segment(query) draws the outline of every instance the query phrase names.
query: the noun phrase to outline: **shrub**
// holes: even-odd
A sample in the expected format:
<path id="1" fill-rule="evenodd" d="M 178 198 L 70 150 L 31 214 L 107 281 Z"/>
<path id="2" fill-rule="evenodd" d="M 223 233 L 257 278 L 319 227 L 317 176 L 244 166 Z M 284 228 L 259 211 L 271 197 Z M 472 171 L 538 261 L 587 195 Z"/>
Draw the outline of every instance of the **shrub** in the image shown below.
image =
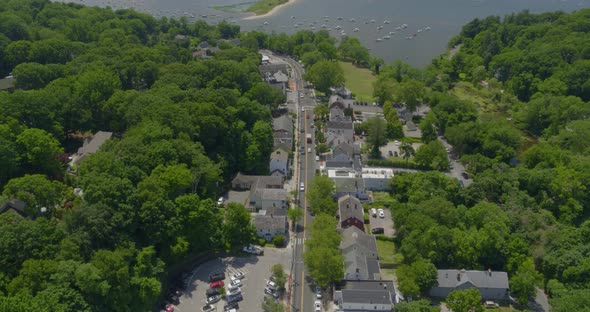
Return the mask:
<path id="1" fill-rule="evenodd" d="M 283 247 L 285 243 L 286 239 L 285 235 L 284 235 L 278 234 L 280 235 L 275 235 L 272 240 L 272 243 L 277 247 Z"/>

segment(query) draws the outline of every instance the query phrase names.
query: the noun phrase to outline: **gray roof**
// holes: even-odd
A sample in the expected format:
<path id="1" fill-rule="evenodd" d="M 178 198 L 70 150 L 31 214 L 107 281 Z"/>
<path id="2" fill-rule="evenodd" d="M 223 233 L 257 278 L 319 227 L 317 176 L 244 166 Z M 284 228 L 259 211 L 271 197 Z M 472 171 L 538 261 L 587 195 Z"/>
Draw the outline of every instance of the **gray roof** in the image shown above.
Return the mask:
<path id="1" fill-rule="evenodd" d="M 337 145 L 334 148 L 333 154 L 336 155 L 344 153 L 345 154 L 349 156 L 350 156 L 354 155 L 355 151 L 355 149 L 352 145 L 345 142 Z"/>
<path id="2" fill-rule="evenodd" d="M 287 200 L 288 193 L 285 189 L 267 188 L 263 188 L 261 192 L 261 198 L 265 200 Z"/>
<path id="3" fill-rule="evenodd" d="M 271 155 L 271 160 L 282 160 L 287 161 L 289 156 L 288 157 L 288 153 L 281 148 L 276 148 Z"/>
<path id="4" fill-rule="evenodd" d="M 344 120 L 345 121 L 328 121 L 327 124 L 326 128 L 329 130 L 330 129 L 353 129 L 353 125 L 352 121 L 348 121 Z"/>
<path id="5" fill-rule="evenodd" d="M 344 143 L 348 143 L 352 142 L 352 138 L 346 137 L 344 134 L 332 132 L 329 132 L 326 141 L 327 144 L 332 145 L 336 145 L 336 146 Z"/>
<path id="6" fill-rule="evenodd" d="M 377 304 L 393 304 L 390 291 L 384 290 L 368 290 L 356 289 L 352 290 L 344 289 L 342 291 L 342 299 L 343 303 L 354 303 Z"/>
<path id="7" fill-rule="evenodd" d="M 365 186 L 363 178 L 336 178 L 338 179 L 333 179 L 336 189 L 337 192 L 361 192 L 365 190 Z"/>
<path id="8" fill-rule="evenodd" d="M 330 109 L 337 108 L 343 110 L 346 108 L 344 104 L 343 103 L 339 101 L 334 101 L 336 102 L 331 103 L 329 107 Z"/>
<path id="9" fill-rule="evenodd" d="M 186 40 L 187 38 L 187 36 L 186 35 L 178 34 L 175 36 L 176 41 L 177 40 Z"/>
<path id="10" fill-rule="evenodd" d="M 509 287 L 508 273 L 500 271 L 488 271 L 466 270 L 438 270 L 437 287 L 442 287 L 455 288 L 461 285 L 469 282 L 478 288 L 493 288 L 508 289 Z"/>
<path id="11" fill-rule="evenodd" d="M 357 271 L 359 275 L 358 278 L 363 277 L 363 280 L 367 279 L 370 280 L 380 280 L 380 268 L 379 261 L 368 257 L 360 253 L 354 252 L 349 252 L 344 255 L 345 266 L 344 271 L 344 280 L 357 280 Z"/>
<path id="12" fill-rule="evenodd" d="M 14 89 L 15 85 L 15 81 L 14 78 L 2 78 L 4 79 L 0 79 L 0 90 L 5 90 Z"/>
<path id="13" fill-rule="evenodd" d="M 287 115 L 280 115 L 282 116 L 273 119 L 273 131 L 278 131 L 283 130 L 289 132 L 287 133 L 292 133 L 293 127 L 293 120 Z"/>
<path id="14" fill-rule="evenodd" d="M 4 213 L 12 209 L 18 213 L 20 215 L 24 217 L 27 215 L 25 211 L 25 209 L 26 203 L 23 201 L 19 199 L 15 199 L 8 201 L 1 205 L 0 206 L 0 214 Z"/>
<path id="15" fill-rule="evenodd" d="M 340 220 L 342 221 L 353 217 L 361 221 L 364 221 L 364 216 L 363 207 L 359 199 L 349 195 L 346 195 L 338 199 L 338 201 Z"/>
<path id="16" fill-rule="evenodd" d="M 287 75 L 281 71 L 277 71 L 277 72 L 273 74 L 274 78 L 277 82 L 283 83 L 284 82 L 288 82 L 289 79 Z"/>
<path id="17" fill-rule="evenodd" d="M 100 131 L 91 137 L 90 141 L 85 142 L 83 146 L 78 149 L 78 154 L 82 155 L 87 154 L 91 154 L 97 152 L 101 145 L 111 138 L 112 134 L 112 132 L 106 132 Z"/>
<path id="18" fill-rule="evenodd" d="M 341 231 L 342 240 L 340 245 L 340 249 L 344 250 L 353 245 L 357 244 L 362 247 L 369 251 L 375 252 L 376 254 L 377 250 L 375 236 L 367 234 L 362 231 L 355 226 L 351 226 Z"/>
<path id="19" fill-rule="evenodd" d="M 280 71 L 284 73 L 284 74 L 288 74 L 288 68 L 286 64 L 265 64 L 263 65 L 259 65 L 259 70 L 262 74 L 263 76 L 265 73 L 269 73 L 272 75 L 278 71 Z"/>
<path id="20" fill-rule="evenodd" d="M 391 292 L 395 291 L 395 287 L 392 280 L 367 280 L 365 281 L 347 281 L 342 287 L 347 290 L 369 290 L 376 291 L 387 290 Z"/>
<path id="21" fill-rule="evenodd" d="M 287 227 L 287 221 L 286 216 L 262 215 L 256 215 L 253 219 L 253 223 L 257 230 L 264 229 L 269 229 L 273 231 L 286 231 Z"/>
<path id="22" fill-rule="evenodd" d="M 264 188 L 282 188 L 283 182 L 282 177 L 270 176 L 243 175 L 240 171 L 232 181 L 232 186 L 236 187 L 239 185 L 246 185 L 248 189 L 254 186 Z"/>
<path id="23" fill-rule="evenodd" d="M 416 125 L 411 121 L 407 121 L 406 124 L 407 127 L 409 131 L 416 131 L 417 129 Z"/>

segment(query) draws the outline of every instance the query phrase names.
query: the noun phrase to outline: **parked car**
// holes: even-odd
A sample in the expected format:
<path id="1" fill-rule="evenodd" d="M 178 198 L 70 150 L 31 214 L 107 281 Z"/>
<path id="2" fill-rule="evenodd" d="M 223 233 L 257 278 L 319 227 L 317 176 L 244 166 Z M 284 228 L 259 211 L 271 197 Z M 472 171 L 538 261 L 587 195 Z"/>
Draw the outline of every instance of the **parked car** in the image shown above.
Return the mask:
<path id="1" fill-rule="evenodd" d="M 279 293 L 276 291 L 268 287 L 266 288 L 265 289 L 264 293 L 271 296 L 276 299 L 280 298 L 279 297 Z"/>
<path id="2" fill-rule="evenodd" d="M 237 302 L 232 302 L 234 303 L 228 303 L 228 304 L 224 306 L 224 311 L 230 311 L 232 309 L 237 309 L 235 310 L 239 309 L 239 306 Z"/>
<path id="3" fill-rule="evenodd" d="M 266 285 L 267 287 L 272 289 L 275 290 L 278 288 L 277 284 L 274 282 L 270 280 L 268 280 Z"/>
<path id="4" fill-rule="evenodd" d="M 228 295 L 234 295 L 239 294 L 241 293 L 241 289 L 239 287 L 236 287 L 232 288 L 232 289 L 228 291 Z"/>
<path id="5" fill-rule="evenodd" d="M 449 168 L 451 169 L 455 168 L 454 167 L 453 163 L 449 163 Z"/>
<path id="6" fill-rule="evenodd" d="M 464 179 L 469 179 L 469 175 L 465 172 L 462 172 L 461 175 Z"/>
<path id="7" fill-rule="evenodd" d="M 165 312 L 174 312 L 174 305 L 170 304 L 167 304 L 165 307 Z"/>
<path id="8" fill-rule="evenodd" d="M 322 311 L 322 307 L 321 302 L 320 300 L 316 300 L 314 303 L 315 310 L 313 311 L 317 312 L 321 312 Z"/>
<path id="9" fill-rule="evenodd" d="M 236 273 L 232 276 L 233 278 L 231 279 L 243 279 L 245 277 L 244 273 L 240 272 Z"/>
<path id="10" fill-rule="evenodd" d="M 222 296 L 217 295 L 216 296 L 212 296 L 207 298 L 207 302 L 208 304 L 212 304 L 220 301 L 221 297 Z"/>
<path id="11" fill-rule="evenodd" d="M 305 189 L 304 182 L 301 182 L 300 185 L 300 191 L 303 191 L 301 192 L 305 191 Z"/>
<path id="12" fill-rule="evenodd" d="M 372 234 L 384 234 L 384 228 L 378 227 L 377 228 L 373 228 L 371 231 Z"/>
<path id="13" fill-rule="evenodd" d="M 210 304 L 205 304 L 207 305 L 203 306 L 202 311 L 206 312 L 215 311 L 216 309 L 216 307 Z"/>
<path id="14" fill-rule="evenodd" d="M 378 208 L 378 214 L 380 218 L 385 218 L 384 210 L 380 208 L 379 210 Z"/>
<path id="15" fill-rule="evenodd" d="M 257 255 L 262 255 L 263 253 L 263 249 L 260 247 L 253 245 L 250 244 L 246 246 L 243 249 L 244 252 Z"/>
<path id="16" fill-rule="evenodd" d="M 321 287 L 317 286 L 316 286 L 315 290 L 316 298 L 318 299 L 322 299 L 322 291 Z"/>
<path id="17" fill-rule="evenodd" d="M 231 303 L 238 302 L 243 300 L 243 296 L 241 294 L 237 294 L 235 295 L 231 295 L 226 297 L 226 301 L 229 303 Z"/>
<path id="18" fill-rule="evenodd" d="M 225 279 L 225 273 L 223 272 L 214 272 L 209 274 L 209 282 L 213 282 L 220 281 Z"/>
<path id="19" fill-rule="evenodd" d="M 232 288 L 235 287 L 241 287 L 242 285 L 241 280 L 235 280 L 231 281 L 230 285 Z"/>
<path id="20" fill-rule="evenodd" d="M 389 150 L 388 152 L 389 156 L 393 156 L 393 151 Z"/>
<path id="21" fill-rule="evenodd" d="M 395 146 L 399 146 L 400 144 L 401 143 L 397 140 L 394 141 Z"/>
<path id="22" fill-rule="evenodd" d="M 224 198 L 222 197 L 221 196 L 218 200 L 217 204 L 220 205 L 222 205 L 224 201 Z"/>
<path id="23" fill-rule="evenodd" d="M 377 217 L 377 210 L 374 208 L 373 207 L 370 211 L 372 217 Z"/>
<path id="24" fill-rule="evenodd" d="M 217 281 L 209 284 L 209 288 L 220 288 L 224 286 L 224 282 L 222 279 L 221 281 Z"/>

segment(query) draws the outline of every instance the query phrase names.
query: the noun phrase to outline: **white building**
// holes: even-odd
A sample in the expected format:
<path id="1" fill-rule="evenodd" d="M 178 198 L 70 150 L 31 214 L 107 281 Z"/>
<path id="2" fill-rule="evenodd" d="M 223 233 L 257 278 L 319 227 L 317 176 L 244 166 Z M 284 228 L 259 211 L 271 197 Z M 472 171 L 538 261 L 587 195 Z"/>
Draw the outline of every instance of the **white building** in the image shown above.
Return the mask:
<path id="1" fill-rule="evenodd" d="M 394 171 L 390 168 L 362 168 L 362 177 L 365 183 L 365 189 L 373 191 L 384 191 L 390 189 L 389 183 L 390 179 L 394 177 Z"/>

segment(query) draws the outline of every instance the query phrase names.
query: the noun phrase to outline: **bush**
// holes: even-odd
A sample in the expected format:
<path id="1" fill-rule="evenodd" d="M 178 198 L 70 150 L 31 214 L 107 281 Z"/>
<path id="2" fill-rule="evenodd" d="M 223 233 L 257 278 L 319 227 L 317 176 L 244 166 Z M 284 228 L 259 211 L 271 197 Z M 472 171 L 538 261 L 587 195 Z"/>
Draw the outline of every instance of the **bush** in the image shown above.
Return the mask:
<path id="1" fill-rule="evenodd" d="M 262 238 L 257 238 L 257 244 L 261 246 L 262 247 L 264 247 L 265 246 L 267 242 L 266 239 Z"/>
<path id="2" fill-rule="evenodd" d="M 372 159 L 368 160 L 368 165 L 371 166 L 386 167 L 397 168 L 401 168 L 421 170 L 431 170 L 433 169 L 428 166 L 421 166 L 417 164 L 411 162 L 401 161 L 396 161 L 385 159 Z"/>
<path id="3" fill-rule="evenodd" d="M 286 241 L 286 239 L 285 235 L 275 235 L 272 240 L 272 243 L 277 247 L 283 247 Z"/>

